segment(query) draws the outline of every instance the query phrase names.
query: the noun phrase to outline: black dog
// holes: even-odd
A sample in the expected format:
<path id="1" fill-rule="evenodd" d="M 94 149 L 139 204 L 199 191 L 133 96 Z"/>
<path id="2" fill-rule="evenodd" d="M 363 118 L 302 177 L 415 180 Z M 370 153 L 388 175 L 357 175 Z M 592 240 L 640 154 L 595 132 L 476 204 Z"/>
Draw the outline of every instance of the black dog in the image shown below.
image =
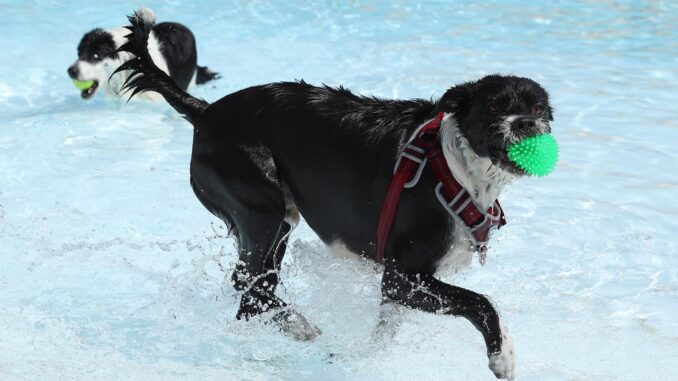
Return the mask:
<path id="1" fill-rule="evenodd" d="M 173 22 L 166 22 L 155 24 L 155 14 L 147 8 L 142 8 L 136 12 L 143 16 L 152 26 L 148 47 L 150 55 L 157 66 L 170 75 L 173 80 L 184 90 L 191 84 L 203 84 L 211 80 L 218 78 L 218 74 L 205 67 L 197 65 L 197 53 L 194 35 L 186 26 Z M 118 51 L 119 47 L 126 41 L 125 36 L 128 30 L 122 27 L 111 29 L 95 28 L 83 36 L 77 48 L 78 58 L 67 70 L 70 77 L 77 80 L 86 81 L 93 81 L 91 87 L 81 90 L 81 97 L 88 100 L 102 87 L 108 95 L 117 95 L 126 79 L 125 75 L 116 76 L 112 81 L 108 80 L 115 69 L 132 57 L 127 53 Z M 146 98 L 153 100 L 162 100 L 156 93 L 146 93 Z"/>
<path id="2" fill-rule="evenodd" d="M 293 329 L 290 316 L 307 325 L 301 316 L 293 312 L 274 294 L 288 235 L 301 215 L 324 242 L 373 259 L 377 255 L 375 234 L 381 209 L 399 155 L 417 129 L 442 113 L 439 138 L 446 163 L 480 210 L 486 210 L 495 200 L 501 188 L 524 173 L 507 159 L 506 146 L 522 137 L 548 132 L 552 113 L 546 91 L 531 79 L 495 75 L 450 88 L 439 101 L 415 100 L 386 100 L 357 96 L 342 88 L 317 87 L 301 82 L 285 82 L 252 87 L 233 93 L 211 104 L 188 95 L 152 63 L 146 49 L 149 26 L 139 15 L 131 17 L 129 42 L 120 48 L 139 57 L 121 66 L 117 71 L 134 70 L 126 87 L 136 92 L 157 91 L 195 126 L 190 174 L 192 187 L 203 205 L 227 224 L 239 242 L 240 261 L 232 276 L 235 288 L 244 291 L 237 318 L 254 316 L 268 310 L 280 309 L 274 316 L 284 329 Z M 465 317 L 484 335 L 491 370 L 500 378 L 514 378 L 513 344 L 492 303 L 483 295 L 441 282 L 433 276 L 450 258 L 467 263 L 473 252 L 468 228 L 442 207 L 434 192 L 438 180 L 429 166 L 425 166 L 416 187 L 403 191 L 388 241 L 382 287 L 384 299 L 420 310 Z M 301 338 L 312 338 L 318 333 L 312 330 Z"/>

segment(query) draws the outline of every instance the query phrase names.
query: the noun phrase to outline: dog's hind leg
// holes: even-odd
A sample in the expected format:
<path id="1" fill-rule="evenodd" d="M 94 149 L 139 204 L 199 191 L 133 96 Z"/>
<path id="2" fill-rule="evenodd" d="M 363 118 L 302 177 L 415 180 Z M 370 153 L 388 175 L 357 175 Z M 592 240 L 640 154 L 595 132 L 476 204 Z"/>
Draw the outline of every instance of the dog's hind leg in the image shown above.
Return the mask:
<path id="1" fill-rule="evenodd" d="M 411 308 L 439 314 L 448 314 L 465 317 L 482 333 L 487 349 L 489 360 L 489 366 L 497 378 L 514 379 L 514 358 L 512 340 L 492 303 L 484 296 L 466 289 L 450 285 L 436 279 L 430 274 L 410 274 L 401 270 L 393 260 L 389 260 L 386 264 L 382 282 L 382 292 L 385 299 L 394 301 Z"/>
<path id="2" fill-rule="evenodd" d="M 271 309 L 286 307 L 286 304 L 274 294 L 279 281 L 279 275 L 280 265 L 286 249 L 286 239 L 290 229 L 290 225 L 284 221 L 280 221 L 275 234 L 269 236 L 270 231 L 261 231 L 264 223 L 264 217 L 256 213 L 250 217 L 256 221 L 248 227 L 240 223 L 238 228 L 239 256 L 239 261 L 231 277 L 232 283 L 235 289 L 244 292 L 237 315 L 238 319 L 246 319 Z M 268 237 L 267 243 L 263 241 L 263 237 Z M 262 240 L 263 246 L 257 242 Z"/>
<path id="3" fill-rule="evenodd" d="M 310 325 L 303 316 L 290 309 L 275 293 L 278 283 L 280 266 L 286 249 L 287 239 L 295 216 L 290 217 L 290 206 L 269 151 L 261 147 L 231 147 L 206 156 L 202 150 L 194 148 L 191 164 L 191 183 L 195 193 L 204 206 L 228 225 L 237 240 L 239 261 L 231 277 L 234 288 L 243 293 L 236 319 L 247 319 L 268 311 L 279 310 L 272 319 L 283 331 L 300 340 L 309 340 L 317 337 L 320 331 Z"/>

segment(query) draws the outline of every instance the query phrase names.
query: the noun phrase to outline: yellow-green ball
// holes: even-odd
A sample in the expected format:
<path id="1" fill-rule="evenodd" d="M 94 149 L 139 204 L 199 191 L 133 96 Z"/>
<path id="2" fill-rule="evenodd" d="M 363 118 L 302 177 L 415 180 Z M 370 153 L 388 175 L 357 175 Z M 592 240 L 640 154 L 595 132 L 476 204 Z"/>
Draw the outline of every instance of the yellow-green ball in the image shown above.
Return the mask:
<path id="1" fill-rule="evenodd" d="M 75 87 L 82 91 L 87 90 L 93 86 L 94 82 L 94 80 L 90 80 L 82 81 L 74 79 L 73 78 L 73 83 Z"/>

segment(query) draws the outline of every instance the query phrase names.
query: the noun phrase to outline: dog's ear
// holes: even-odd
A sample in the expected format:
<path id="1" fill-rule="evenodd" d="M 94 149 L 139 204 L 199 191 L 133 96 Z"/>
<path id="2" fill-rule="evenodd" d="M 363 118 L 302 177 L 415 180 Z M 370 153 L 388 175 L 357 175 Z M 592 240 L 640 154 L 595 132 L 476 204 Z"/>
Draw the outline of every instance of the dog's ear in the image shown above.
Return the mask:
<path id="1" fill-rule="evenodd" d="M 554 119 L 554 109 L 550 106 L 548 107 L 549 115 L 549 121 L 553 121 Z"/>
<path id="2" fill-rule="evenodd" d="M 452 87 L 439 99 L 436 105 L 435 113 L 443 112 L 450 113 L 454 113 L 458 119 L 462 119 L 469 114 L 472 105 L 474 90 L 478 82 L 468 82 L 463 84 Z"/>

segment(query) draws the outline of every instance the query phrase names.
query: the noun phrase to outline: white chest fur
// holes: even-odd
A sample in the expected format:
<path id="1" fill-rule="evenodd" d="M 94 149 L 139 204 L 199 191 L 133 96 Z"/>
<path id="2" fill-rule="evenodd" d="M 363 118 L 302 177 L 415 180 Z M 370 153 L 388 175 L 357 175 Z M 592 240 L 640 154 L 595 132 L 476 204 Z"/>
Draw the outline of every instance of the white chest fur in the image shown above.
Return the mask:
<path id="1" fill-rule="evenodd" d="M 458 129 L 456 120 L 452 114 L 447 114 L 441 123 L 440 136 L 441 143 L 446 161 L 451 171 L 457 180 L 469 193 L 480 210 L 486 210 L 497 198 L 502 189 L 513 181 L 517 177 L 493 164 L 489 158 L 478 156 L 473 149 L 468 141 Z"/>
<path id="2" fill-rule="evenodd" d="M 471 196 L 473 201 L 480 210 L 486 210 L 497 198 L 502 189 L 513 181 L 516 176 L 494 165 L 490 159 L 481 157 L 477 155 L 466 138 L 461 133 L 457 127 L 457 122 L 452 114 L 446 114 L 441 123 L 440 136 L 441 143 L 446 161 L 455 178 Z M 474 251 L 471 243 L 469 230 L 463 226 L 459 226 L 456 230 L 452 246 L 439 262 L 437 271 L 439 274 L 454 273 L 468 266 L 471 262 Z M 457 221 L 459 225 L 462 221 Z"/>

